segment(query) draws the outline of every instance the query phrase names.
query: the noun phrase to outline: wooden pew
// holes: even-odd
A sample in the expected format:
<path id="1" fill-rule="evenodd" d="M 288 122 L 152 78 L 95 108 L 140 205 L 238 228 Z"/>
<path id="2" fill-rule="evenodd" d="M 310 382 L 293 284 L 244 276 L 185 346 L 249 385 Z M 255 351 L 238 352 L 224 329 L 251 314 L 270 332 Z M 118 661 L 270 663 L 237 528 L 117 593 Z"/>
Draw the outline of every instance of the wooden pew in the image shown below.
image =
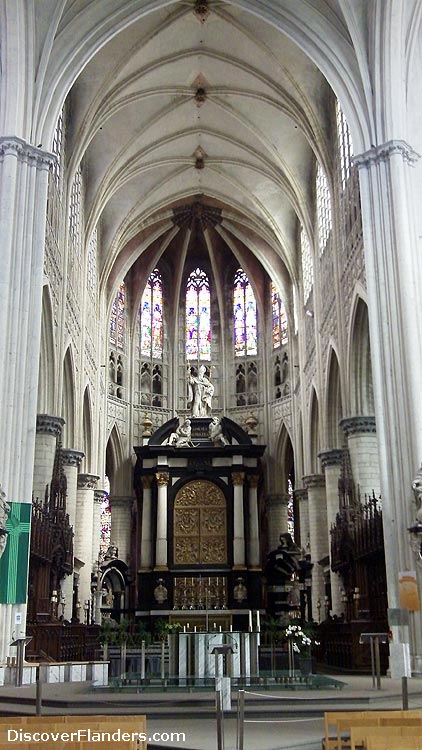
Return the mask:
<path id="1" fill-rule="evenodd" d="M 325 737 L 322 742 L 323 749 L 328 750 L 343 750 L 350 748 L 350 731 L 352 727 L 360 726 L 365 727 L 377 726 L 384 722 L 393 725 L 408 725 L 422 723 L 422 710 L 407 711 L 401 710 L 396 711 L 377 711 L 325 712 L 324 716 L 325 732 Z"/>
<path id="2" fill-rule="evenodd" d="M 88 716 L 60 715 L 62 716 L 0 717 L 0 750 L 11 750 L 14 746 L 19 750 L 54 750 L 55 746 L 69 750 L 90 750 L 98 745 L 98 750 L 140 750 L 146 747 L 146 742 L 135 737 L 126 742 L 106 739 L 94 743 L 86 738 L 80 740 L 74 739 L 43 742 L 37 741 L 22 741 L 10 742 L 7 738 L 8 729 L 20 730 L 28 732 L 65 732 L 70 735 L 81 729 L 90 728 L 92 732 L 108 733 L 112 734 L 119 729 L 130 734 L 146 734 L 146 718 L 143 714 L 138 716 L 126 715 L 100 715 Z"/>
<path id="3" fill-rule="evenodd" d="M 418 725 L 412 726 L 403 725 L 399 726 L 393 725 L 384 725 L 369 727 L 351 727 L 350 744 L 351 750 L 361 750 L 368 747 L 368 742 L 377 739 L 389 741 L 391 737 L 394 743 L 397 738 L 401 739 L 401 747 L 406 750 L 407 742 L 408 738 L 422 738 L 422 726 Z"/>

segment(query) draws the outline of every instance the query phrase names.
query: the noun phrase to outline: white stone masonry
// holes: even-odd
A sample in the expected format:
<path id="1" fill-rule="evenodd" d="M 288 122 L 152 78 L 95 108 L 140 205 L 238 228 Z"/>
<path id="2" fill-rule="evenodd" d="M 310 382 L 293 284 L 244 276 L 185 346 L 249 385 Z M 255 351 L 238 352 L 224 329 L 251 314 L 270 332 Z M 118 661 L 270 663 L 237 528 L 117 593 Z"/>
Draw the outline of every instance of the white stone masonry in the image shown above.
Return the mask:
<path id="1" fill-rule="evenodd" d="M 316 621 L 318 617 L 318 610 L 317 603 L 320 602 L 322 611 L 324 601 L 325 591 L 324 576 L 322 567 L 318 564 L 321 559 L 328 555 L 328 541 L 327 518 L 325 479 L 323 475 L 314 474 L 303 477 L 303 481 L 308 491 L 310 549 L 313 566 L 312 571 L 312 615 Z"/>
<path id="2" fill-rule="evenodd" d="M 126 563 L 129 563 L 130 550 L 131 516 L 133 498 L 126 496 L 120 497 L 110 496 L 111 518 L 111 537 L 110 541 L 118 547 L 118 557 Z"/>
<path id="3" fill-rule="evenodd" d="M 37 414 L 35 447 L 33 489 L 33 493 L 34 497 L 43 500 L 45 496 L 46 486 L 51 484 L 55 456 L 57 444 L 57 439 L 60 437 L 64 420 L 59 417 L 43 414 Z"/>

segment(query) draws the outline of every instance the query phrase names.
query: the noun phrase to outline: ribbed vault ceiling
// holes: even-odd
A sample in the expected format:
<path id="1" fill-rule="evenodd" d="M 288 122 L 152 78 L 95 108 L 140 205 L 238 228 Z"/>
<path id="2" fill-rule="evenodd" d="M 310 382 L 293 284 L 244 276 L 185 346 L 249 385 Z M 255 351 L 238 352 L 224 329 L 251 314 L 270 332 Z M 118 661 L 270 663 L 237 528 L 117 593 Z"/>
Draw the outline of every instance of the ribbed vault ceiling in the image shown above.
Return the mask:
<path id="1" fill-rule="evenodd" d="M 99 221 L 101 229 L 101 278 L 110 293 L 142 252 L 155 245 L 149 256 L 148 270 L 177 241 L 177 253 L 183 252 L 185 227 L 174 221 L 174 208 L 196 202 L 217 207 L 221 214 L 218 225 L 209 232 L 208 245 L 217 248 L 224 242 L 240 258 L 240 248 L 248 248 L 283 287 L 288 276 L 297 281 L 297 230 L 299 218 L 312 238 L 314 161 L 316 155 L 330 176 L 328 107 L 331 91 L 320 71 L 288 38 L 253 15 L 228 3 L 210 1 L 208 17 L 203 21 L 195 14 L 193 1 L 178 2 L 147 15 L 112 38 L 85 67 L 70 92 L 72 114 L 68 135 L 71 174 L 83 156 L 86 168 L 86 203 L 87 237 Z M 73 2 L 61 22 L 64 28 L 84 3 Z M 331 13 L 337 4 L 333 1 L 324 8 Z M 341 18 L 332 14 L 332 22 L 341 26 Z"/>

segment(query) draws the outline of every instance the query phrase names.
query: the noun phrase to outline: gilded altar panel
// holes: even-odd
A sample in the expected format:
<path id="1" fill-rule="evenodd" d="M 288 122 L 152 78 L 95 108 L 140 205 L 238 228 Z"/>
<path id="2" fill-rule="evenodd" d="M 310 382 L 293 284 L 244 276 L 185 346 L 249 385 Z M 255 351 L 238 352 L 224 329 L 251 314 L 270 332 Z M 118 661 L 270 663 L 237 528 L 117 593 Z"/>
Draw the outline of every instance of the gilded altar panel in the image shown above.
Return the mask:
<path id="1" fill-rule="evenodd" d="M 190 564 L 194 563 L 211 564 L 225 564 L 227 560 L 227 525 L 226 502 L 224 494 L 218 486 L 207 480 L 193 480 L 182 487 L 176 495 L 174 506 L 174 532 L 173 547 L 175 564 Z"/>

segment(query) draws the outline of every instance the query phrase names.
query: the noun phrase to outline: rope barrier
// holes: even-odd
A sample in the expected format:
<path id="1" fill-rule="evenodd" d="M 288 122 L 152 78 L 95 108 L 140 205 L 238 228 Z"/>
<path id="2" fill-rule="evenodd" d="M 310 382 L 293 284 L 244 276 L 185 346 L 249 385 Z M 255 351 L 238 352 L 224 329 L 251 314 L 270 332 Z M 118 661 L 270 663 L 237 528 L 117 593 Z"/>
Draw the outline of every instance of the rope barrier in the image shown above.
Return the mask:
<path id="1" fill-rule="evenodd" d="M 286 696 L 277 696 L 260 693 L 249 691 L 244 691 L 246 696 L 246 694 L 249 695 L 257 696 L 262 698 L 266 698 L 278 700 L 282 701 L 288 699 L 286 700 L 293 701 L 291 700 L 298 701 L 305 701 L 309 703 L 310 698 L 290 697 L 286 698 Z"/>
<path id="2" fill-rule="evenodd" d="M 293 723 L 313 721 L 314 722 L 319 720 L 323 722 L 323 718 L 313 717 L 314 718 L 300 719 L 272 720 L 274 719 L 268 720 L 244 720 L 244 723 L 272 723 L 270 724 L 277 723 Z"/>

